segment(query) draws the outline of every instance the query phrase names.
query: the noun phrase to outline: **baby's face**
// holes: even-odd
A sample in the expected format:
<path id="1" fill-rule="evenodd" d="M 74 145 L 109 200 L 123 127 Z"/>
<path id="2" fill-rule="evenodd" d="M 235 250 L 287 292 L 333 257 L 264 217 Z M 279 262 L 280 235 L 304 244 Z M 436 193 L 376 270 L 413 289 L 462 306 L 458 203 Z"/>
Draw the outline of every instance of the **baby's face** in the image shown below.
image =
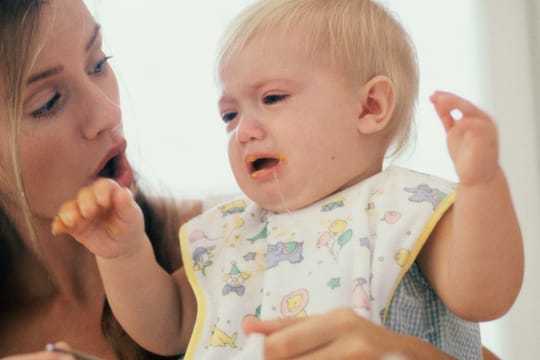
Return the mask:
<path id="1" fill-rule="evenodd" d="M 302 208 L 372 174 L 371 161 L 367 161 L 369 154 L 357 129 L 357 123 L 362 110 L 360 91 L 334 71 L 311 60 L 301 51 L 302 39 L 298 36 L 274 39 L 270 35 L 263 38 L 254 37 L 239 55 L 221 66 L 219 74 L 221 93 L 219 108 L 229 138 L 228 153 L 232 170 L 242 190 L 251 198 L 267 209 L 280 212 Z"/>

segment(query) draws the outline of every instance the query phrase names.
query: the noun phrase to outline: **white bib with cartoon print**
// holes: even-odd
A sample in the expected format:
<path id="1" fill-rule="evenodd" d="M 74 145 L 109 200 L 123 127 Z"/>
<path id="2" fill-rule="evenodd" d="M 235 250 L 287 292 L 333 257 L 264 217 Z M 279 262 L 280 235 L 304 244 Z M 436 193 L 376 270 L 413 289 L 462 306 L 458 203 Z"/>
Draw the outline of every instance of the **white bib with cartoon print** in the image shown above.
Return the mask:
<path id="1" fill-rule="evenodd" d="M 393 166 L 382 172 L 306 208 L 290 213 L 273 213 L 261 208 L 245 197 L 214 208 L 183 226 L 180 232 L 182 253 L 187 275 L 197 297 L 198 307 L 197 319 L 186 359 L 215 359 L 248 358 L 246 338 L 240 325 L 246 316 L 255 316 L 265 319 L 306 316 L 324 313 L 338 307 L 352 307 L 359 314 L 379 324 L 384 322 L 387 307 L 398 284 L 415 259 L 432 230 L 455 199 L 455 184 L 432 176 Z"/>

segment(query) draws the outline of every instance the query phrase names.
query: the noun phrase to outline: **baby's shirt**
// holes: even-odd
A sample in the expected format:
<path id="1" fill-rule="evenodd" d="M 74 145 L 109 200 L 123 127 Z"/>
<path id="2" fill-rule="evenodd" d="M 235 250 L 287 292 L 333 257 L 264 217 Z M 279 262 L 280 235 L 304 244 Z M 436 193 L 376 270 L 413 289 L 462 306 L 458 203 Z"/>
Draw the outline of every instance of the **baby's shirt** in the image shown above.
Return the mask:
<path id="1" fill-rule="evenodd" d="M 338 307 L 349 307 L 377 324 L 384 324 L 393 295 L 402 278 L 414 262 L 422 247 L 439 220 L 455 200 L 455 184 L 432 176 L 397 167 L 390 167 L 384 171 L 300 210 L 283 213 L 276 213 L 265 210 L 246 198 L 240 198 L 215 207 L 184 225 L 180 232 L 182 252 L 187 275 L 197 298 L 198 310 L 196 323 L 186 358 L 207 359 L 252 358 L 263 350 L 259 346 L 248 343 L 240 325 L 246 317 L 254 316 L 263 319 L 306 316 L 325 313 Z"/>

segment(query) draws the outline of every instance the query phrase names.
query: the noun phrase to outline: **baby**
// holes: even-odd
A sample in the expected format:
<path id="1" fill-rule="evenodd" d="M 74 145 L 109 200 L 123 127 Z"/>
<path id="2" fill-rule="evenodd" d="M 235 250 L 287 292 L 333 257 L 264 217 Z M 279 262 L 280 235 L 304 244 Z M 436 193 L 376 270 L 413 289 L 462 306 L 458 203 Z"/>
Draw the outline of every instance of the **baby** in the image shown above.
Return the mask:
<path id="1" fill-rule="evenodd" d="M 215 207 L 182 227 L 180 234 L 184 269 L 171 278 L 157 267 L 144 233 L 142 216 L 127 191 L 107 179 L 82 190 L 77 200 L 64 205 L 53 225 L 54 232 L 68 232 L 96 254 L 111 307 L 126 330 L 140 344 L 158 352 L 182 351 L 189 338 L 193 311 L 198 313 L 186 357 L 195 359 L 245 357 L 252 344 L 241 330 L 246 317 L 269 319 L 320 314 L 339 307 L 353 308 L 358 314 L 394 330 L 425 338 L 458 358 L 481 358 L 478 326 L 470 323 L 498 318 L 511 307 L 519 291 L 523 275 L 523 243 L 505 176 L 499 164 L 496 127 L 490 117 L 466 100 L 447 92 L 437 92 L 430 98 L 447 134 L 448 148 L 459 179 L 459 184 L 396 166 L 382 167 L 385 156 L 401 152 L 408 142 L 418 85 L 415 51 L 406 32 L 386 9 L 369 0 L 265 0 L 256 2 L 236 18 L 224 38 L 217 69 L 221 95 L 218 106 L 227 131 L 229 160 L 236 179 L 245 196 Z M 459 330 L 451 334 L 430 326 L 434 320 L 451 324 Z M 422 316 L 403 303 L 415 292 Z M 463 114 L 459 120 L 452 116 L 454 109 Z M 429 320 L 404 324 L 415 317 Z"/>

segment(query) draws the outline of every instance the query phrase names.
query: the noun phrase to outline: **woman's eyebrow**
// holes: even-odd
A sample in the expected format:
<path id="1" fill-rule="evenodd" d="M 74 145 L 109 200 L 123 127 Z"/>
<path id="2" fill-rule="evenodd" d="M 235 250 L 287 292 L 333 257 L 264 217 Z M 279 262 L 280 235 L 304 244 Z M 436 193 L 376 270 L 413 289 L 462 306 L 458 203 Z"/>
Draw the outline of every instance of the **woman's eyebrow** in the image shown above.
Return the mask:
<path id="1" fill-rule="evenodd" d="M 29 85 L 33 83 L 43 79 L 57 74 L 63 71 L 63 66 L 58 66 L 53 68 L 45 70 L 45 71 L 30 76 L 25 85 Z"/>
<path id="2" fill-rule="evenodd" d="M 63 71 L 63 66 L 58 66 L 51 68 L 36 74 L 30 76 L 27 81 L 25 85 L 29 85 L 36 82 L 46 78 L 57 74 Z M 99 37 L 101 26 L 97 23 L 90 39 L 85 47 L 85 51 L 88 52 L 96 42 Z"/>
<path id="3" fill-rule="evenodd" d="M 98 24 L 95 25 L 94 31 L 92 35 L 85 48 L 85 52 L 86 50 L 88 52 L 92 47 L 96 41 L 100 33 L 101 26 Z"/>

